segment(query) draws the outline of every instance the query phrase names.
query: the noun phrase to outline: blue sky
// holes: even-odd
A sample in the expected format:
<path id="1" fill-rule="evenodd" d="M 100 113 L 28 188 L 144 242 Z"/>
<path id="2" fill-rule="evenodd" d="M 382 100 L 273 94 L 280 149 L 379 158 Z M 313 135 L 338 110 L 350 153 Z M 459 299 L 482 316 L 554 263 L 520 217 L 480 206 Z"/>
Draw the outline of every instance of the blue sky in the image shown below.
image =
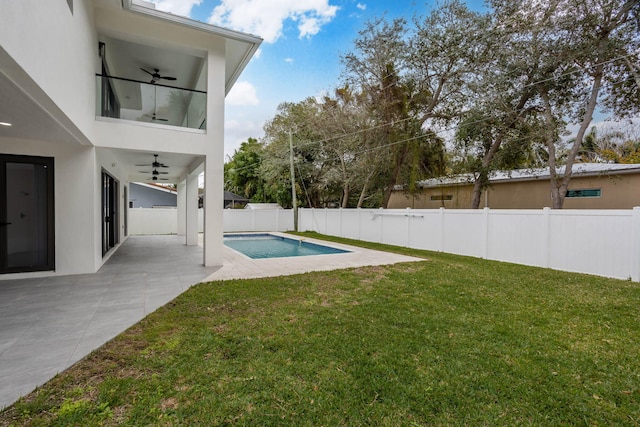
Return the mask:
<path id="1" fill-rule="evenodd" d="M 309 97 L 332 91 L 340 82 L 341 55 L 352 50 L 353 41 L 366 22 L 382 16 L 389 18 L 404 17 L 410 20 L 416 15 L 425 16 L 433 7 L 436 1 L 388 0 L 152 0 L 158 9 L 190 17 L 194 19 L 257 35 L 265 39 L 259 51 L 247 67 L 226 99 L 225 138 L 225 154 L 230 155 L 249 137 L 262 138 L 264 123 L 275 116 L 279 104 L 283 102 L 297 102 Z M 482 8 L 482 0 L 468 0 L 469 7 Z"/>

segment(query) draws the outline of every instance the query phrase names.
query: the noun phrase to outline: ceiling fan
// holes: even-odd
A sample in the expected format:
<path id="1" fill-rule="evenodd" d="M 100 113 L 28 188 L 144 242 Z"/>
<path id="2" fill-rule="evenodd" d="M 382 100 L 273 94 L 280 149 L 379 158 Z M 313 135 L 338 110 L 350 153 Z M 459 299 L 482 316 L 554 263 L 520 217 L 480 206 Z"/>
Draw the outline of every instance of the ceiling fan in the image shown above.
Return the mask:
<path id="1" fill-rule="evenodd" d="M 177 77 L 163 76 L 159 74 L 159 69 L 155 68 L 153 73 L 143 68 L 139 68 L 143 71 L 151 76 L 151 80 L 150 82 L 151 84 L 155 84 L 160 80 L 166 80 L 175 81 Z"/>
<path id="2" fill-rule="evenodd" d="M 149 166 L 157 170 L 157 168 L 168 168 L 169 166 L 162 163 L 158 162 L 158 154 L 154 154 L 154 161 L 150 164 L 135 164 L 135 166 Z M 152 173 L 150 172 L 144 172 L 140 171 L 143 173 Z"/>
<path id="3" fill-rule="evenodd" d="M 152 178 L 150 178 L 154 181 L 161 180 L 168 181 L 168 179 L 166 178 L 161 178 L 160 175 L 167 174 L 169 173 L 167 172 L 162 172 L 157 170 L 157 168 L 153 168 L 155 169 L 151 172 L 145 171 L 139 171 L 139 173 L 150 174 L 152 174 Z"/>
<path id="4" fill-rule="evenodd" d="M 148 117 L 149 117 L 152 122 L 158 121 L 167 122 L 168 120 L 169 119 L 161 118 L 157 117 L 155 113 L 151 114 L 146 114 L 143 116 Z"/>

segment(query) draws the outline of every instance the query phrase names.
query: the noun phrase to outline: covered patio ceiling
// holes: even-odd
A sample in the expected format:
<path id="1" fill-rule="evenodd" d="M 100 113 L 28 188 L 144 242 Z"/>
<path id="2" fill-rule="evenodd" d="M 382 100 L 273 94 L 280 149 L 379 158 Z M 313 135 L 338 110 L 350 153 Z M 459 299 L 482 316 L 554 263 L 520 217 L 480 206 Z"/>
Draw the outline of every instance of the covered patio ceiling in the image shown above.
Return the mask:
<path id="1" fill-rule="evenodd" d="M 0 121 L 11 125 L 0 125 L 0 138 L 28 141 L 44 141 L 54 143 L 72 143 L 88 146 L 92 145 L 86 137 L 64 114 L 25 72 L 0 48 Z M 198 156 L 186 154 L 128 150 L 112 150 L 118 161 L 118 166 L 127 171 L 129 181 L 137 182 L 177 183 L 189 173 L 197 169 L 204 159 Z M 153 166 L 143 167 L 136 165 L 153 165 L 154 154 L 158 154 L 158 161 L 170 167 L 157 169 L 166 173 L 158 174 L 158 181 L 153 180 Z"/>
<path id="2" fill-rule="evenodd" d="M 202 157 L 186 154 L 182 154 L 142 151 L 108 149 L 111 150 L 121 163 L 120 166 L 124 168 L 128 173 L 129 180 L 132 182 L 139 182 L 165 184 L 176 184 L 186 177 L 187 174 L 201 170 L 204 159 Z M 156 158 L 157 153 L 157 162 L 168 167 L 153 167 L 152 165 Z M 157 180 L 153 180 L 153 171 L 158 170 Z"/>

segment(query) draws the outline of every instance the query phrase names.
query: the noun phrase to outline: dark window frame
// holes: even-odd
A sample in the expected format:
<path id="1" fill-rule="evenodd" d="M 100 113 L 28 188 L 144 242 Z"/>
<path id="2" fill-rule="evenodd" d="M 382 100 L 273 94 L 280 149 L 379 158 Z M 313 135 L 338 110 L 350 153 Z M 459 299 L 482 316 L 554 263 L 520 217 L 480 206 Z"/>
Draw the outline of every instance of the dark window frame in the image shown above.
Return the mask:
<path id="1" fill-rule="evenodd" d="M 46 175 L 46 201 L 47 205 L 46 210 L 47 244 L 47 259 L 46 263 L 38 266 L 18 267 L 9 268 L 3 265 L 0 266 L 0 274 L 17 273 L 41 271 L 55 271 L 55 174 L 54 170 L 55 164 L 55 159 L 51 157 L 6 154 L 0 153 L 0 176 L 2 176 L 3 182 L 6 177 L 6 163 L 22 163 L 37 164 L 45 166 L 47 170 Z M 5 185 L 0 185 L 0 199 L 4 205 L 7 197 Z M 0 241 L 6 243 L 6 231 L 4 227 L 0 227 Z M 3 206 L 4 210 L 1 214 L 2 218 L 6 218 L 6 206 Z"/>
<path id="2" fill-rule="evenodd" d="M 592 188 L 590 189 L 573 189 L 567 190 L 565 194 L 565 198 L 600 198 L 602 195 L 602 190 L 599 188 Z"/>
<path id="3" fill-rule="evenodd" d="M 437 195 L 431 195 L 430 197 L 430 201 L 452 201 L 453 199 L 453 194 L 439 194 Z"/>
<path id="4" fill-rule="evenodd" d="M 101 196 L 102 200 L 101 207 L 102 252 L 103 257 L 118 244 L 120 235 L 119 230 L 119 217 L 120 213 L 119 192 L 119 181 L 109 173 L 106 169 L 102 168 L 101 175 Z"/>

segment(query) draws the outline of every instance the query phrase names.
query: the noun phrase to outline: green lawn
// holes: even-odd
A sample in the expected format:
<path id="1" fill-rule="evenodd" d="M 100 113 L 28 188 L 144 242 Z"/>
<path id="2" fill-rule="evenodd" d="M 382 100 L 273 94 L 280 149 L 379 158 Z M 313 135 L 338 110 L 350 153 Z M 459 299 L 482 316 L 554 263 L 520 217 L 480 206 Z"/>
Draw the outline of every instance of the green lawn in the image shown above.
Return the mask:
<path id="1" fill-rule="evenodd" d="M 637 283 L 357 242 L 362 245 L 427 258 L 421 262 L 275 278 L 206 283 L 194 287 L 0 415 L 0 425 L 203 425 L 405 426 L 424 425 L 576 425 L 640 425 L 640 287 Z"/>

